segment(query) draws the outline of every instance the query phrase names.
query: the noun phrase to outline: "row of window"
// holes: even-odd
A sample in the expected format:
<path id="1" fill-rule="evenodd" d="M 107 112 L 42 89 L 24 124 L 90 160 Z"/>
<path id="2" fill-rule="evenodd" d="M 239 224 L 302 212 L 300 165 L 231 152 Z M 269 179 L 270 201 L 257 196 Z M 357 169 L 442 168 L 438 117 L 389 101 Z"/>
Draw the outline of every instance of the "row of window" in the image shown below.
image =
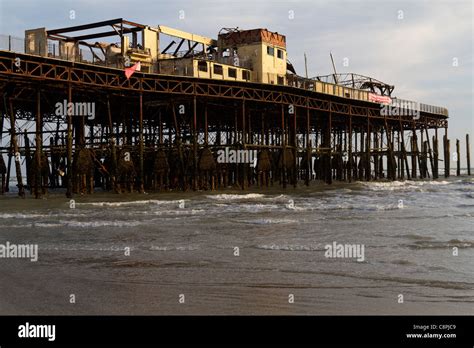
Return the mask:
<path id="1" fill-rule="evenodd" d="M 273 56 L 274 56 L 275 52 L 275 48 L 270 46 L 267 46 L 267 54 Z M 279 49 L 277 49 L 277 56 L 279 59 L 283 59 L 283 50 Z"/>
<path id="2" fill-rule="evenodd" d="M 219 75 L 223 75 L 223 66 L 218 64 L 213 64 L 213 74 Z M 206 61 L 198 61 L 198 70 L 204 72 L 208 72 L 208 65 Z M 228 68 L 228 76 L 231 78 L 237 78 L 237 69 L 229 67 Z M 249 71 L 245 70 L 242 70 L 242 79 L 245 80 L 250 80 L 250 75 Z"/>

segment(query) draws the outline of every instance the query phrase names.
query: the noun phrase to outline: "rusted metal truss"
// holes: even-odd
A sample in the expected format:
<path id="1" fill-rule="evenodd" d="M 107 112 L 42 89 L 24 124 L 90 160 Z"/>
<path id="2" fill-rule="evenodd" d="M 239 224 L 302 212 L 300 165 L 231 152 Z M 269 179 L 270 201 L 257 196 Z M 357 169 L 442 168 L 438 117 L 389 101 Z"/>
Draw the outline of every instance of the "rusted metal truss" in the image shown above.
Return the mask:
<path id="1" fill-rule="evenodd" d="M 394 89 L 394 86 L 383 82 L 373 78 L 358 74 L 350 73 L 340 73 L 338 74 L 333 74 L 321 76 L 314 77 L 313 79 L 319 81 L 337 84 L 343 86 L 359 89 L 371 91 L 371 92 L 383 95 L 390 96 Z"/>
<path id="2" fill-rule="evenodd" d="M 327 113 L 330 112 L 344 116 L 350 116 L 385 119 L 390 122 L 406 122 L 434 127 L 447 127 L 447 120 L 445 116 L 421 112 L 419 119 L 401 116 L 381 116 L 379 104 L 342 98 L 305 90 L 293 87 L 242 82 L 209 80 L 175 76 L 135 73 L 130 79 L 126 78 L 122 70 L 34 56 L 3 51 L 0 51 L 0 83 L 14 82 L 19 85 L 24 85 L 37 83 L 42 84 L 46 83 L 65 88 L 70 84 L 75 88 L 99 88 L 111 91 L 125 91 L 129 93 L 158 93 L 190 97 L 194 96 L 212 98 L 240 100 L 267 103 L 291 105 Z"/>

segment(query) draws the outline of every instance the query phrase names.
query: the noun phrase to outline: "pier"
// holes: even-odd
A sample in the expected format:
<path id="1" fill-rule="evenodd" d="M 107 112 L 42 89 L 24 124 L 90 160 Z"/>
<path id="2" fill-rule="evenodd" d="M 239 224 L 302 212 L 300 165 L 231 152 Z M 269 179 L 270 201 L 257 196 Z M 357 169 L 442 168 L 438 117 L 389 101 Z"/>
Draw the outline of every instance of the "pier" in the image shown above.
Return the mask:
<path id="1" fill-rule="evenodd" d="M 232 187 L 244 190 L 254 187 L 309 185 L 313 182 L 392 180 L 439 178 L 439 161 L 444 161 L 445 177 L 449 176 L 450 142 L 448 136 L 448 112 L 444 108 L 420 104 L 416 113 L 387 111 L 383 104 L 370 98 L 371 92 L 356 86 L 343 85 L 341 75 L 331 75 L 333 82 L 303 78 L 293 74 L 286 76 L 282 83 L 271 83 L 174 75 L 152 69 L 153 63 L 144 71 L 136 71 L 128 79 L 123 72 L 126 65 L 99 64 L 52 54 L 33 54 L 0 49 L 0 136 L 3 140 L 0 149 L 1 193 L 7 191 L 11 173 L 15 172 L 19 196 L 25 196 L 27 190 L 38 199 L 51 189 L 64 188 L 68 197 L 78 194 L 90 194 L 99 189 L 120 193 L 168 190 L 217 190 Z M 257 151 L 257 163 L 218 160 L 219 151 Z M 390 93 L 388 85 L 372 84 L 381 90 L 380 96 Z M 459 141 L 455 147 L 460 161 Z M 185 36 L 168 30 L 168 34 Z M 467 157 L 469 162 L 469 147 L 467 138 Z"/>

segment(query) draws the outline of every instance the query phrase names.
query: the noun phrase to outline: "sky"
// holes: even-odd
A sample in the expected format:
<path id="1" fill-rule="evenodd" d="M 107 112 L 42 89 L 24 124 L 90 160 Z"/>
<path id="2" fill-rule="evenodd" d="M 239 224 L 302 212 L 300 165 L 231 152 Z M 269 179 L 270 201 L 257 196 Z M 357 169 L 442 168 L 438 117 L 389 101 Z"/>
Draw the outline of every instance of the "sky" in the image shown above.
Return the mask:
<path id="1" fill-rule="evenodd" d="M 448 108 L 450 114 L 449 123 L 449 139 L 459 138 L 464 149 L 465 134 L 469 133 L 474 144 L 473 77 L 473 0 L 413 0 L 409 1 L 373 0 L 237 0 L 201 0 L 197 1 L 185 0 L 132 1 L 118 0 L 18 0 L 14 1 L 0 0 L 0 33 L 23 37 L 25 29 L 44 27 L 51 29 L 116 18 L 122 18 L 132 21 L 153 26 L 160 24 L 214 38 L 222 27 L 237 27 L 241 29 L 264 28 L 286 35 L 288 56 L 299 75 L 304 75 L 304 52 L 308 58 L 308 73 L 309 77 L 333 73 L 329 52 L 333 53 L 338 73 L 352 72 L 370 76 L 396 86 L 393 96 Z"/>

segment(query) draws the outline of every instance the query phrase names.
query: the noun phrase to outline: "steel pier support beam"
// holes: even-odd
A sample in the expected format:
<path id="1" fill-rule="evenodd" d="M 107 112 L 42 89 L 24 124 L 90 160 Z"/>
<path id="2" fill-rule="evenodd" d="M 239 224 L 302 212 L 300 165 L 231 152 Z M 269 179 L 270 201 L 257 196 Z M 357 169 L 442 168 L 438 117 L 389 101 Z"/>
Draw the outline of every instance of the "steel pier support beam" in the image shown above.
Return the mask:
<path id="1" fill-rule="evenodd" d="M 139 168 L 140 172 L 139 181 L 139 189 L 140 193 L 144 193 L 144 147 L 143 124 L 143 92 L 140 92 L 139 99 Z"/>
<path id="2" fill-rule="evenodd" d="M 352 114 L 351 114 L 348 119 L 349 123 L 348 130 L 349 133 L 348 138 L 348 160 L 347 167 L 348 165 L 347 174 L 347 178 L 350 183 L 352 180 L 353 161 L 352 154 L 352 136 L 353 138 L 352 131 Z"/>
<path id="3" fill-rule="evenodd" d="M 192 130 L 193 140 L 193 173 L 193 190 L 197 190 L 198 186 L 198 164 L 197 151 L 198 153 L 197 146 L 197 98 L 195 94 L 193 97 L 193 126 Z"/>
<path id="4" fill-rule="evenodd" d="M 40 190 L 43 191 L 42 173 L 42 133 L 41 135 L 42 128 L 41 105 L 41 95 L 40 90 L 38 87 L 36 99 L 37 104 L 36 115 L 36 149 L 35 156 L 36 166 L 36 170 L 34 174 L 35 176 L 35 184 L 34 188 L 35 194 L 35 198 L 41 198 Z"/>
<path id="5" fill-rule="evenodd" d="M 312 160 L 312 150 L 310 142 L 310 111 L 308 107 L 306 107 L 306 163 L 307 161 L 306 172 L 305 185 L 309 187 L 310 177 L 312 173 L 312 168 L 311 164 Z"/>
<path id="6" fill-rule="evenodd" d="M 72 198 L 72 174 L 73 176 L 72 169 L 72 117 L 70 108 L 68 108 L 67 115 L 67 188 L 66 195 L 68 198 Z M 68 89 L 68 103 L 72 103 L 72 86 L 69 82 Z"/>
<path id="7" fill-rule="evenodd" d="M 467 174 L 470 175 L 471 175 L 470 155 L 470 149 L 469 138 L 469 134 L 466 134 L 466 152 L 467 170 Z"/>
<path id="8" fill-rule="evenodd" d="M 20 159 L 15 127 L 15 114 L 13 106 L 12 98 L 9 98 L 10 113 L 11 135 L 11 148 L 13 152 L 13 156 L 15 157 L 15 165 L 18 187 L 18 195 L 23 198 L 25 197 L 25 193 L 23 183 L 21 171 Z M 8 167 L 8 173 L 10 170 L 10 164 Z M 8 187 L 8 180 L 6 184 Z M 12 158 L 10 156 L 9 160 Z M 9 175 L 7 177 L 9 180 Z M 6 109 L 6 104 L 5 107 Z"/>
<path id="9" fill-rule="evenodd" d="M 284 105 L 282 103 L 281 105 L 281 122 L 282 142 L 282 169 L 281 167 L 282 175 L 282 180 L 283 188 L 286 188 L 286 183 L 287 185 L 286 178 L 287 173 L 286 162 L 286 150 L 285 123 Z"/>

